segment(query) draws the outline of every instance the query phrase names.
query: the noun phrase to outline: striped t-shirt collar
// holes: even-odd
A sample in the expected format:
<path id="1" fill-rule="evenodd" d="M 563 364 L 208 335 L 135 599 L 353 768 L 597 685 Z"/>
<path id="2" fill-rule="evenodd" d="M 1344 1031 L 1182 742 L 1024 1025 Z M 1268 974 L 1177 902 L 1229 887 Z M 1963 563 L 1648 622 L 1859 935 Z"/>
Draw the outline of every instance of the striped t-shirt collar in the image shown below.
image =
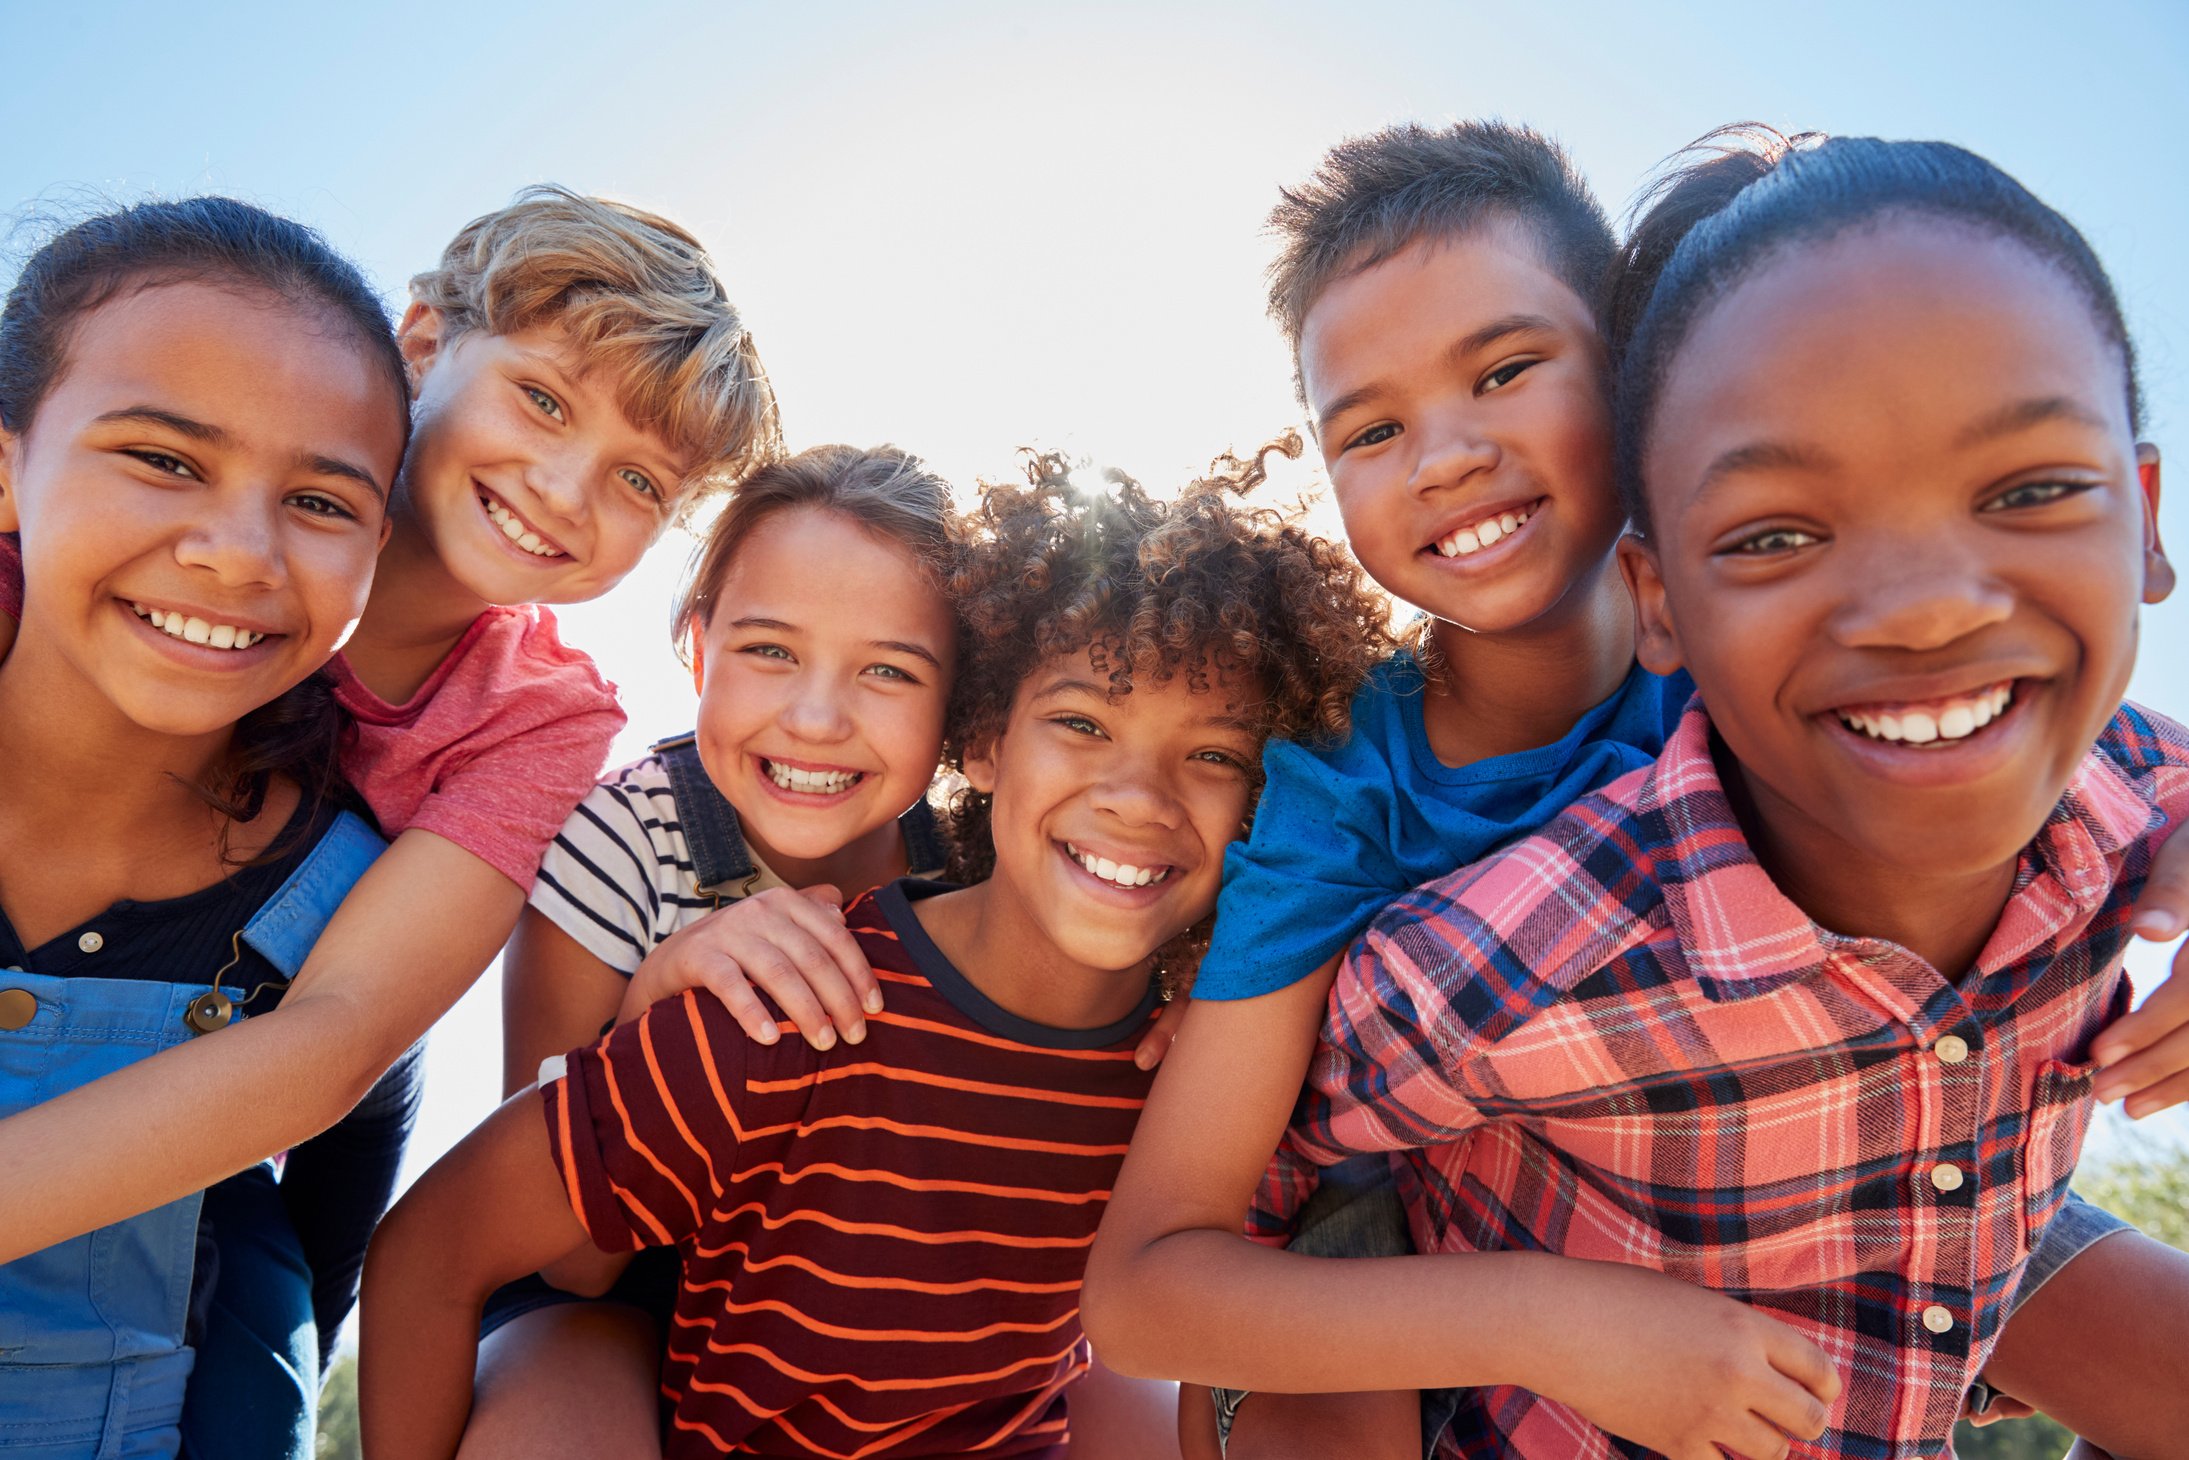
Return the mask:
<path id="1" fill-rule="evenodd" d="M 934 944 L 912 909 L 912 902 L 956 889 L 955 884 L 918 878 L 906 878 L 887 884 L 873 893 L 877 906 L 921 974 L 962 1015 L 989 1032 L 1028 1046 L 1059 1049 L 1094 1049 L 1112 1046 L 1136 1035 L 1148 1020 L 1156 1000 L 1155 983 L 1129 1014 L 1109 1025 L 1090 1029 L 1066 1029 L 1037 1023 L 1010 1012 L 980 991 Z"/>

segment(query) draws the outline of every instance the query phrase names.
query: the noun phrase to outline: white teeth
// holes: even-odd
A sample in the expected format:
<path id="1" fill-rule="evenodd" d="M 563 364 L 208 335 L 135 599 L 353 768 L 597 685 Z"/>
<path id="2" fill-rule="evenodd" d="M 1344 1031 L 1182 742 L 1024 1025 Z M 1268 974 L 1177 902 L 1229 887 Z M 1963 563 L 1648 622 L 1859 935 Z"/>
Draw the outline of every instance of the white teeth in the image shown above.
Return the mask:
<path id="1" fill-rule="evenodd" d="M 1895 712 L 1841 711 L 1838 716 L 1847 727 L 1872 738 L 1918 745 L 1957 741 L 1968 737 L 2003 714 L 2013 695 L 2010 683 L 1989 690 L 1943 702 L 1930 709 L 1905 709 Z"/>
<path id="2" fill-rule="evenodd" d="M 527 528 L 520 518 L 492 498 L 482 495 L 478 497 L 491 521 L 513 542 L 528 552 L 537 556 L 553 558 L 565 555 Z"/>
<path id="3" fill-rule="evenodd" d="M 201 618 L 186 615 L 178 611 L 162 610 L 132 601 L 132 610 L 162 632 L 193 644 L 224 649 L 246 649 L 264 638 L 263 634 L 224 624 L 215 624 Z"/>
<path id="4" fill-rule="evenodd" d="M 782 789 L 808 793 L 835 794 L 850 788 L 862 778 L 862 773 L 847 771 L 809 771 L 763 760 L 762 764 L 769 778 Z"/>
<path id="5" fill-rule="evenodd" d="M 1067 843 L 1067 850 L 1080 865 L 1093 875 L 1122 887 L 1146 886 L 1163 880 L 1169 875 L 1170 867 L 1139 867 L 1086 853 Z"/>
<path id="6" fill-rule="evenodd" d="M 1493 545 L 1514 533 L 1530 519 L 1530 512 L 1526 510 L 1504 512 L 1457 530 L 1435 544 L 1436 552 L 1445 557 L 1463 556 Z"/>

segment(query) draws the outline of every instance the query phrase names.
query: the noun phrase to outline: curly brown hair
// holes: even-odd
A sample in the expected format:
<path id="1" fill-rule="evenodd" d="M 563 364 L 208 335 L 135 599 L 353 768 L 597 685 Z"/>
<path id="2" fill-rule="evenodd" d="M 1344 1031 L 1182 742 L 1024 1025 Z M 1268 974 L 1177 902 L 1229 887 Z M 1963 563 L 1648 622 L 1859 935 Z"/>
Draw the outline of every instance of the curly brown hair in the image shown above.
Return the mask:
<path id="1" fill-rule="evenodd" d="M 1044 662 L 1089 650 L 1113 697 L 1183 674 L 1197 692 L 1215 671 L 1248 677 L 1263 693 L 1250 713 L 1261 736 L 1341 738 L 1349 726 L 1349 704 L 1373 664 L 1390 650 L 1387 607 L 1342 545 L 1304 530 L 1299 508 L 1248 507 L 1240 500 L 1266 481 L 1269 456 L 1299 457 L 1301 437 L 1289 431 L 1244 458 L 1227 454 L 1171 501 L 1158 500 L 1122 472 L 1106 471 L 1098 491 L 1074 485 L 1068 462 L 1056 454 L 1028 455 L 1025 484 L 985 483 L 971 519 L 972 539 L 950 584 L 968 648 L 956 687 L 945 765 L 962 773 L 966 753 L 1002 733 L 1020 684 Z M 949 875 L 961 883 L 984 879 L 994 867 L 990 796 L 964 788 L 953 795 L 946 817 L 953 847 Z M 1173 982 L 1205 942 L 1206 919 L 1159 960 Z"/>

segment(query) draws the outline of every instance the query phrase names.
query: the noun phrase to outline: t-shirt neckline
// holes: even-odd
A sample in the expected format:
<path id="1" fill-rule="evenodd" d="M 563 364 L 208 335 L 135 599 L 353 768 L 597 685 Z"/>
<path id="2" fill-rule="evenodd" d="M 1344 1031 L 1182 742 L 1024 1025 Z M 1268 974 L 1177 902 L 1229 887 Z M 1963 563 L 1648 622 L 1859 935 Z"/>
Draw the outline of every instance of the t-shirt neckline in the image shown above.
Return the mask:
<path id="1" fill-rule="evenodd" d="M 911 902 L 958 889 L 955 883 L 906 876 L 874 890 L 875 902 L 920 972 L 953 1007 L 984 1030 L 1023 1044 L 1054 1049 L 1095 1049 L 1117 1044 L 1138 1031 L 1148 1018 L 1156 1000 L 1153 986 L 1128 1015 L 1110 1025 L 1087 1029 L 1064 1029 L 1028 1020 L 1002 1007 L 976 987 L 938 948 L 913 911 Z"/>

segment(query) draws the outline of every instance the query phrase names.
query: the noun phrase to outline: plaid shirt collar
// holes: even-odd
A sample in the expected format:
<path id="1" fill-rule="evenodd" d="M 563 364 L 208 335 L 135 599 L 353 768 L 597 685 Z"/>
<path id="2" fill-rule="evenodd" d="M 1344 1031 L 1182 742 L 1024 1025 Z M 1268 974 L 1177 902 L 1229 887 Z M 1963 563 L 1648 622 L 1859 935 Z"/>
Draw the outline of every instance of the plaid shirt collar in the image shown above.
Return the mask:
<path id="1" fill-rule="evenodd" d="M 1723 787 L 1712 749 L 1714 734 L 1699 694 L 1686 712 L 1640 790 L 1636 805 L 1642 843 L 1690 970 L 1707 999 L 1721 1003 L 1759 996 L 1824 971 L 1832 954 L 1870 944 L 1874 940 L 1845 937 L 1820 927 L 1786 896 L 1757 861 Z M 2092 748 L 2041 831 L 2024 852 L 2017 888 L 2042 875 L 2054 880 L 2077 913 L 2091 914 L 2107 899 L 2117 879 L 2111 859 L 2163 821 L 2162 811 L 2109 758 Z M 2015 947 L 1987 946 L 1980 961 L 1988 966 L 2013 958 L 2054 930 L 2028 926 L 2014 938 Z"/>

